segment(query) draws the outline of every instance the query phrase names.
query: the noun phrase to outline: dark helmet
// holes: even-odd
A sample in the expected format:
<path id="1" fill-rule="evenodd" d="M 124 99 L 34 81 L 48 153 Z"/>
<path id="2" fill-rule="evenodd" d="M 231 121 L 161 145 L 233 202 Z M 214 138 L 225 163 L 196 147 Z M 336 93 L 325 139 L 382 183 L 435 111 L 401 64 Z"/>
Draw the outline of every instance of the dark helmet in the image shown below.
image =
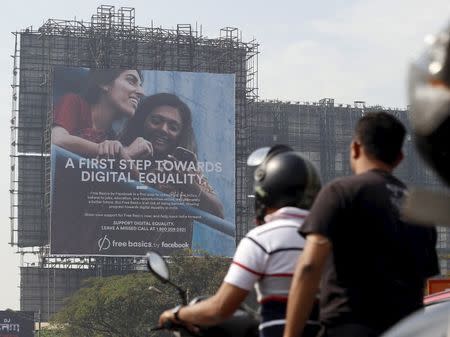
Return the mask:
<path id="1" fill-rule="evenodd" d="M 279 208 L 287 206 L 292 206 L 307 209 L 311 207 L 314 200 L 321 187 L 320 178 L 313 164 L 298 153 L 293 151 L 290 147 L 283 145 L 277 145 L 271 148 L 266 148 L 258 149 L 249 156 L 248 163 L 251 166 L 258 165 L 254 173 L 255 208 L 257 221 L 262 224 L 267 208 Z M 254 159 L 259 154 L 260 160 Z"/>
<path id="2" fill-rule="evenodd" d="M 435 35 L 426 38 L 427 48 L 418 60 L 411 65 L 409 77 L 409 96 L 411 119 L 413 131 L 417 148 L 422 156 L 444 180 L 448 184 L 450 184 L 450 23 L 447 28 Z"/>

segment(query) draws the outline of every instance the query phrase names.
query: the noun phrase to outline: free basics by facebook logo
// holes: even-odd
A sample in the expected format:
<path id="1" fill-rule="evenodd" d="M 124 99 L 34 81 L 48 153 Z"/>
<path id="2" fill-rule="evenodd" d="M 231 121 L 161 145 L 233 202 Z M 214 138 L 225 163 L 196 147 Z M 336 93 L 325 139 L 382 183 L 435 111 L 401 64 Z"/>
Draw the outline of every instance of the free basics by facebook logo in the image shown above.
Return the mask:
<path id="1" fill-rule="evenodd" d="M 111 246 L 111 242 L 107 235 L 105 235 L 98 240 L 98 245 L 99 251 L 103 251 L 108 250 Z"/>

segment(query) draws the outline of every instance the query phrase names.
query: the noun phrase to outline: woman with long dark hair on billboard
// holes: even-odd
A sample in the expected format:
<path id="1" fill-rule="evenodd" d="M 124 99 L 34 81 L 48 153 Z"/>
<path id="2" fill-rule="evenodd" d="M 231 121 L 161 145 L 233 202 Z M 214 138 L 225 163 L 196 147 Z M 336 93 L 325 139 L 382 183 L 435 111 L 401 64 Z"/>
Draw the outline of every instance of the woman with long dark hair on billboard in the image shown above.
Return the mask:
<path id="1" fill-rule="evenodd" d="M 190 164 L 190 166 L 197 166 L 197 145 L 192 125 L 192 113 L 187 104 L 174 94 L 166 93 L 159 93 L 145 98 L 139 106 L 134 117 L 130 120 L 121 140 L 131 158 L 146 158 L 150 157 L 161 160 L 179 161 Z M 198 203 L 197 207 L 223 218 L 223 206 L 202 172 L 198 169 L 188 171 L 196 176 L 192 183 L 172 185 L 168 184 L 161 184 L 160 189 L 168 193 L 197 195 Z"/>
<path id="2" fill-rule="evenodd" d="M 80 155 L 92 157 L 113 157 L 117 156 L 128 157 L 121 143 L 117 140 L 120 136 L 120 131 L 114 130 L 124 120 L 133 117 L 143 93 L 141 74 L 137 70 L 111 69 L 94 69 L 89 71 L 86 82 L 80 94 L 69 93 L 60 98 L 54 109 L 54 116 L 52 132 L 52 143 Z"/>

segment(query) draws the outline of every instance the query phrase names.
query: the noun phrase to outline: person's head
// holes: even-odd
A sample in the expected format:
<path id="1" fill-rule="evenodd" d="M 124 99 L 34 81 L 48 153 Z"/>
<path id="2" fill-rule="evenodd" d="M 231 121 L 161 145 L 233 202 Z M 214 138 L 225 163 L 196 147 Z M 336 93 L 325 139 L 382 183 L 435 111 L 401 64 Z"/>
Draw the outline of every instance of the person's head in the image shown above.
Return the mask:
<path id="1" fill-rule="evenodd" d="M 83 91 L 83 95 L 88 102 L 92 105 L 101 104 L 106 105 L 114 114 L 117 118 L 124 117 L 130 118 L 134 115 L 141 97 L 143 96 L 142 79 L 141 73 L 137 70 L 123 69 L 91 69 L 88 74 L 86 84 Z"/>
<path id="2" fill-rule="evenodd" d="M 374 163 L 391 170 L 399 164 L 403 157 L 402 148 L 406 130 L 402 123 L 394 116 L 385 112 L 381 111 L 366 114 L 358 120 L 355 128 L 354 135 L 351 145 L 350 161 L 352 170 L 357 173 L 361 164 Z"/>
<path id="3" fill-rule="evenodd" d="M 320 179 L 316 169 L 312 163 L 286 145 L 276 145 L 269 149 L 255 171 L 254 176 L 255 210 L 257 223 L 262 225 L 265 216 L 269 210 L 273 211 L 280 208 L 290 206 L 309 210 L 321 187 Z M 252 154 L 249 158 L 248 164 L 253 167 L 250 163 Z"/>
<path id="4" fill-rule="evenodd" d="M 416 146 L 420 154 L 448 185 L 450 185 L 450 22 L 447 27 L 439 33 L 427 38 L 427 47 L 419 58 L 411 65 L 409 73 L 409 90 L 410 118 Z"/>
<path id="5" fill-rule="evenodd" d="M 159 156 L 164 156 L 173 152 L 177 146 L 183 147 L 195 153 L 197 152 L 195 137 L 192 126 L 192 115 L 188 106 L 180 98 L 173 94 L 165 93 L 160 93 L 146 97 L 140 104 L 136 112 L 135 118 L 130 121 L 130 127 L 128 128 L 125 142 L 130 143 L 132 139 L 140 136 L 148 140 L 152 143 L 155 154 Z"/>

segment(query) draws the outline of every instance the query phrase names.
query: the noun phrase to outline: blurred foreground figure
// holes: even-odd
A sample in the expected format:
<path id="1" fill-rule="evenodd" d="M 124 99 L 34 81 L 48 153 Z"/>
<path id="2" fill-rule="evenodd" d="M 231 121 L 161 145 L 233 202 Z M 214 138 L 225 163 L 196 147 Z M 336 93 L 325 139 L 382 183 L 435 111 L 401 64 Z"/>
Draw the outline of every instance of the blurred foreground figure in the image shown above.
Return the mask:
<path id="1" fill-rule="evenodd" d="M 428 164 L 435 170 L 448 186 L 450 182 L 450 160 L 449 156 L 450 146 L 450 20 L 447 28 L 435 35 L 426 38 L 427 47 L 419 59 L 411 65 L 409 77 L 409 93 L 411 120 L 416 144 L 419 151 Z M 383 337 L 443 337 L 450 336 L 450 302 L 444 301 L 427 307 L 425 311 L 420 311 L 390 329 Z M 404 212 L 407 218 L 424 223 L 431 222 L 450 226 L 450 198 L 448 194 L 417 189 L 408 195 Z"/>
<path id="2" fill-rule="evenodd" d="M 422 56 L 411 66 L 409 81 L 409 93 L 411 120 L 417 147 L 423 157 L 448 185 L 450 185 L 450 23 L 447 28 L 438 34 L 425 38 L 428 45 Z"/>
<path id="3" fill-rule="evenodd" d="M 435 35 L 431 35 L 426 38 L 427 47 L 418 60 L 411 65 L 409 77 L 409 94 L 411 121 L 416 145 L 419 152 L 425 160 L 444 181 L 448 185 L 450 185 L 450 22 L 446 29 Z M 405 214 L 408 218 L 423 223 L 435 223 L 450 226 L 450 198 L 448 194 L 434 192 L 422 190 L 414 190 L 408 198 L 406 203 Z"/>
<path id="4" fill-rule="evenodd" d="M 306 239 L 305 248 L 297 264 L 289 294 L 285 337 L 298 337 L 308 317 L 320 280 L 320 321 L 324 325 L 327 336 L 358 337 L 378 336 L 401 319 L 423 306 L 425 280 L 439 272 L 435 248 L 436 240 L 436 228 L 417 226 L 404 222 L 400 216 L 400 207 L 406 191 L 405 185 L 391 174 L 403 157 L 401 150 L 405 134 L 405 128 L 395 117 L 383 112 L 366 114 L 357 123 L 351 146 L 351 166 L 355 175 L 334 180 L 322 189 L 314 203 L 310 213 L 299 231 Z"/>

